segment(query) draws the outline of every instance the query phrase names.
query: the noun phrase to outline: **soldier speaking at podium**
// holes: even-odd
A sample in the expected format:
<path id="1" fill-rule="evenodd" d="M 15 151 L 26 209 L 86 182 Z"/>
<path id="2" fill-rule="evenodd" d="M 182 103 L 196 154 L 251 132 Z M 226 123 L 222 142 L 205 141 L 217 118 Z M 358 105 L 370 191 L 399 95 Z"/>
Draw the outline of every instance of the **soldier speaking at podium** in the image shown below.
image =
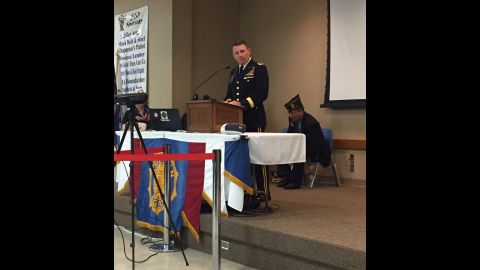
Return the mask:
<path id="1" fill-rule="evenodd" d="M 251 50 L 246 41 L 240 40 L 233 43 L 232 53 L 234 58 L 239 65 L 235 67 L 230 71 L 227 94 L 225 98 L 225 102 L 231 104 L 243 107 L 243 119 L 247 132 L 264 132 L 266 125 L 266 116 L 263 102 L 268 98 L 269 80 L 267 68 L 263 63 L 254 61 L 251 57 Z M 257 190 L 264 191 L 264 179 L 261 166 L 255 164 L 255 176 L 257 183 Z"/>

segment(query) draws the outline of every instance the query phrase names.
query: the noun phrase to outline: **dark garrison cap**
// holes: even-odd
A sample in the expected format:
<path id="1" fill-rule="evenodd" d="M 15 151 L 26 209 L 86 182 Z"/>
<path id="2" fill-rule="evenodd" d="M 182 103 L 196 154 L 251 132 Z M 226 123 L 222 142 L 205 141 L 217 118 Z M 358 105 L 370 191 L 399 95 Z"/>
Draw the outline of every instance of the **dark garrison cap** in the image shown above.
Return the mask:
<path id="1" fill-rule="evenodd" d="M 293 109 L 297 109 L 302 108 L 302 109 L 304 108 L 300 98 L 298 93 L 295 97 L 294 97 L 284 105 L 289 112 Z"/>

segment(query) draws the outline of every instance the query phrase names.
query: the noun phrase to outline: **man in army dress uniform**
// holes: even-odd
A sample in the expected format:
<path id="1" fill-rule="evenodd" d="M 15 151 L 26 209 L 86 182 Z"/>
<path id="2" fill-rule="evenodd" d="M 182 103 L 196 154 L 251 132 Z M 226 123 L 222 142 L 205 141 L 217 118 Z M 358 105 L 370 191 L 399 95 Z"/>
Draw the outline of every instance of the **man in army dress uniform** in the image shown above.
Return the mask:
<path id="1" fill-rule="evenodd" d="M 329 145 L 325 138 L 318 121 L 311 115 L 305 111 L 298 93 L 295 97 L 285 104 L 285 106 L 289 113 L 289 124 L 288 133 L 303 133 L 306 137 L 306 147 L 307 169 L 310 173 L 314 171 L 318 161 L 323 167 L 329 166 L 331 161 L 331 150 Z M 304 167 L 305 163 L 294 163 L 291 169 L 289 165 L 277 165 L 277 176 L 284 179 L 279 185 L 286 189 L 293 189 L 300 188 L 304 173 Z"/>
<path id="2" fill-rule="evenodd" d="M 251 57 L 251 50 L 248 46 L 247 41 L 240 40 L 233 43 L 232 54 L 238 65 L 231 70 L 228 85 L 227 93 L 224 102 L 243 107 L 243 119 L 247 132 L 264 132 L 266 125 L 266 116 L 263 102 L 268 98 L 269 80 L 267 68 L 263 63 L 254 61 Z M 268 174 L 263 171 L 261 166 L 255 164 L 255 176 L 257 183 L 257 190 L 264 191 L 265 181 Z"/>

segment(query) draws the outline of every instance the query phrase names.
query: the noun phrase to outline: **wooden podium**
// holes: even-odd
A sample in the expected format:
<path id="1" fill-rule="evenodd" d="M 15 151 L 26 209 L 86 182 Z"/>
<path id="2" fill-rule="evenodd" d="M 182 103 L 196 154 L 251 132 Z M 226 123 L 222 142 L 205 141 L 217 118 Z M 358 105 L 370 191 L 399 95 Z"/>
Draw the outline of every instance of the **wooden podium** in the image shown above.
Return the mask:
<path id="1" fill-rule="evenodd" d="M 243 123 L 243 111 L 241 107 L 214 100 L 204 100 L 200 101 L 193 101 L 187 102 L 187 111 L 188 121 L 187 119 L 188 126 L 187 130 L 190 132 L 219 132 L 222 125 L 226 123 Z"/>

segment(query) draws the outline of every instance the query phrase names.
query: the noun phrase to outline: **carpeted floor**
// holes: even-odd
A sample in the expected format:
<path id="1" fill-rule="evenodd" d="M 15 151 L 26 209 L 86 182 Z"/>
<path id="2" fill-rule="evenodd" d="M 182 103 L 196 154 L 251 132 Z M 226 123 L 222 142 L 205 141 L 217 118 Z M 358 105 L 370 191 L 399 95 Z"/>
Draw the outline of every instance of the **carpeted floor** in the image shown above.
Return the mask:
<path id="1" fill-rule="evenodd" d="M 279 188 L 274 184 L 270 184 L 272 200 L 269 205 L 274 209 L 273 213 L 247 217 L 231 216 L 221 220 L 222 239 L 230 243 L 229 251 L 222 250 L 222 258 L 260 269 L 365 269 L 366 239 L 366 187 L 344 185 L 340 187 L 324 185 L 316 186 L 312 189 L 304 186 L 300 189 L 286 190 Z M 188 233 L 184 234 L 186 239 L 182 240 L 188 247 L 208 253 L 211 251 L 211 214 L 201 214 L 201 238 L 199 243 Z M 116 221 L 128 226 L 130 222 L 128 196 L 116 196 Z"/>
<path id="2" fill-rule="evenodd" d="M 362 187 L 343 186 L 339 187 L 331 186 L 317 186 L 312 189 L 304 187 L 300 189 L 286 190 L 278 187 L 274 184 L 270 184 L 272 199 L 270 203 L 274 209 L 278 204 L 279 209 L 269 215 L 264 215 L 256 217 L 229 217 L 235 221 L 247 225 L 291 235 L 327 243 L 362 252 L 366 252 L 366 189 Z"/>

